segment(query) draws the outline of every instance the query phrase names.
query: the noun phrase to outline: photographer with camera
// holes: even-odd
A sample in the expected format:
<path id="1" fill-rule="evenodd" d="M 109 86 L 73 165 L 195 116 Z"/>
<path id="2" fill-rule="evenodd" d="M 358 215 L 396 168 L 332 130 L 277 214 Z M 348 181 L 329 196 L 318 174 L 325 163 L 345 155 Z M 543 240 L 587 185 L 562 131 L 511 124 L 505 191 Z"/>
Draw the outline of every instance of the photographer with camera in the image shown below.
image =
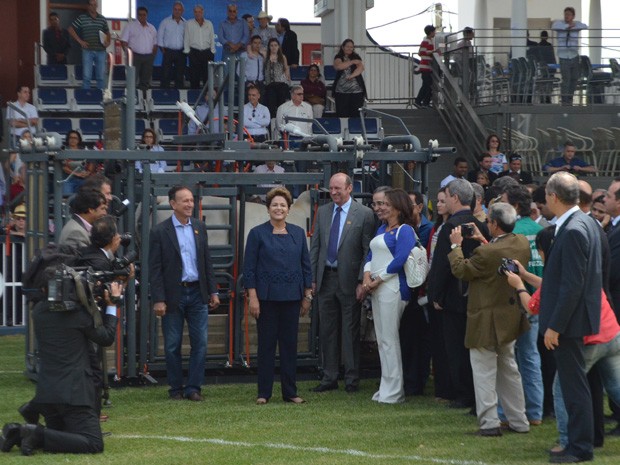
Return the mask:
<path id="1" fill-rule="evenodd" d="M 98 453 L 103 451 L 103 439 L 96 407 L 95 392 L 93 388 L 93 370 L 90 358 L 92 343 L 108 346 L 114 342 L 117 319 L 117 308 L 115 303 L 121 296 L 121 285 L 115 281 L 111 283 L 102 296 L 106 305 L 103 317 L 93 310 L 93 296 L 86 292 L 85 273 L 79 273 L 64 265 L 45 269 L 48 285 L 42 286 L 46 297 L 35 305 L 32 316 L 38 345 L 39 369 L 35 398 L 30 403 L 34 410 L 43 414 L 46 425 L 9 423 L 4 425 L 0 442 L 0 450 L 7 453 L 16 445 L 21 447 L 22 455 L 32 455 L 36 449 L 41 448 L 47 452 L 66 453 Z"/>
<path id="2" fill-rule="evenodd" d="M 506 270 L 515 268 L 515 263 L 504 258 L 509 257 L 526 264 L 530 258 L 529 242 L 524 236 L 512 234 L 517 218 L 516 210 L 511 206 L 502 202 L 492 205 L 489 210 L 488 226 L 492 239 L 488 244 L 476 248 L 470 258 L 465 259 L 461 247 L 463 240 L 462 227 L 470 225 L 456 226 L 450 234 L 451 250 L 448 256 L 452 272 L 455 277 L 469 282 L 469 295 L 467 309 L 467 323 L 465 339 L 465 346 L 470 349 L 470 357 L 473 373 L 477 415 L 480 427 L 478 436 L 502 436 L 497 408 L 499 396 L 511 430 L 523 433 L 528 432 L 530 427 L 525 412 L 525 403 L 521 378 L 514 356 L 514 348 L 517 337 L 530 328 L 526 316 L 520 307 L 514 289 L 508 284 L 505 274 Z M 473 223 L 474 230 L 471 238 L 485 239 Z"/>

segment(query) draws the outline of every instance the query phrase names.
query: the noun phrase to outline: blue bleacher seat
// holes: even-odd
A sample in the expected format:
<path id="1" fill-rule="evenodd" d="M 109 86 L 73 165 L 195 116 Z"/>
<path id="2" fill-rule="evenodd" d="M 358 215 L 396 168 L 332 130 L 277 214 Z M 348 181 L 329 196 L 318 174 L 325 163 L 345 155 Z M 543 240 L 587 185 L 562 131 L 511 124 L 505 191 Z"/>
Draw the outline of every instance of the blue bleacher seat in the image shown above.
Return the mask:
<path id="1" fill-rule="evenodd" d="M 344 132 L 342 127 L 342 123 L 340 118 L 317 118 L 317 120 L 329 134 L 335 134 L 340 135 Z M 316 123 L 313 123 L 313 134 L 324 134 L 320 127 L 318 127 Z"/>
<path id="2" fill-rule="evenodd" d="M 82 135 L 83 140 L 88 141 L 98 140 L 103 134 L 104 127 L 102 118 L 79 118 L 79 128 Z"/>
<path id="3" fill-rule="evenodd" d="M 364 121 L 368 140 L 378 140 L 382 138 L 382 130 L 380 120 L 379 118 L 376 118 L 365 118 Z M 356 135 L 362 135 L 362 123 L 360 118 L 348 118 L 348 132 L 349 136 Z"/>
<path id="4" fill-rule="evenodd" d="M 147 92 L 148 111 L 177 111 L 176 102 L 182 99 L 181 92 L 177 89 L 152 89 Z"/>
<path id="5" fill-rule="evenodd" d="M 36 75 L 37 80 L 36 85 L 39 86 L 49 86 L 70 85 L 70 78 L 67 65 L 38 65 Z"/>
<path id="6" fill-rule="evenodd" d="M 136 139 L 140 139 L 141 138 L 144 131 L 147 127 L 147 125 L 146 120 L 142 119 L 136 119 L 135 122 L 135 131 Z"/>
<path id="7" fill-rule="evenodd" d="M 86 89 L 78 88 L 74 90 L 74 97 L 73 106 L 75 111 L 103 111 L 102 102 L 103 98 L 101 90 L 96 88 Z"/>
<path id="8" fill-rule="evenodd" d="M 188 89 L 187 92 L 187 101 L 190 106 L 193 106 L 196 102 L 202 90 L 200 89 Z M 202 103 L 202 102 L 198 102 L 198 104 Z M 204 96 L 202 100 L 203 101 L 204 101 Z"/>
<path id="9" fill-rule="evenodd" d="M 163 118 L 159 120 L 157 125 L 160 135 L 160 140 L 165 141 L 169 141 L 173 138 L 171 137 L 179 134 L 178 127 L 178 118 Z"/>
<path id="10" fill-rule="evenodd" d="M 112 70 L 113 78 L 112 76 L 114 86 L 123 86 L 125 85 L 126 77 L 126 70 L 125 66 L 119 65 L 113 67 L 113 72 Z"/>
<path id="11" fill-rule="evenodd" d="M 299 82 L 307 77 L 308 70 L 309 66 L 299 66 L 295 68 L 293 67 L 290 68 L 291 81 L 298 82 Z"/>
<path id="12" fill-rule="evenodd" d="M 41 126 L 48 132 L 56 132 L 64 136 L 69 131 L 73 129 L 73 120 L 70 118 L 43 118 L 41 121 Z"/>
<path id="13" fill-rule="evenodd" d="M 35 88 L 33 92 L 33 100 L 39 110 L 44 111 L 48 110 L 53 111 L 68 111 L 71 109 L 70 104 L 70 100 L 68 96 L 67 89 L 63 87 L 41 87 L 39 88 Z"/>
<path id="14" fill-rule="evenodd" d="M 334 80 L 336 75 L 336 71 L 333 65 L 325 65 L 323 70 L 323 74 L 325 81 L 329 81 L 330 82 Z"/>

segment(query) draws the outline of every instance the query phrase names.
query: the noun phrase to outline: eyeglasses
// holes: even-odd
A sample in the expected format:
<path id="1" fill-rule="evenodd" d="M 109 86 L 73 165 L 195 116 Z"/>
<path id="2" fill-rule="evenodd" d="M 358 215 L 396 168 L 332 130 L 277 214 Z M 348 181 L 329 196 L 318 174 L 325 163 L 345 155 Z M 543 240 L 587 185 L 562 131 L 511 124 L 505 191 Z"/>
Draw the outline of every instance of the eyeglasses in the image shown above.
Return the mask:
<path id="1" fill-rule="evenodd" d="M 376 201 L 378 202 L 373 202 L 369 205 L 373 208 L 385 206 L 386 207 L 391 207 L 391 205 L 389 202 L 385 201 Z"/>

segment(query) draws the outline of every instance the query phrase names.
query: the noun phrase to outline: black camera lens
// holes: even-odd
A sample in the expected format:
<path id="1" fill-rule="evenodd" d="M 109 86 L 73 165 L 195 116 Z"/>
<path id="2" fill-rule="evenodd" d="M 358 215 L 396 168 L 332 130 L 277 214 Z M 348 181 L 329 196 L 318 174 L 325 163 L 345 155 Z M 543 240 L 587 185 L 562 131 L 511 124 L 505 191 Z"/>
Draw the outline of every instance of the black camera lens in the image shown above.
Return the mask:
<path id="1" fill-rule="evenodd" d="M 120 242 L 121 246 L 126 247 L 130 245 L 132 239 L 132 235 L 129 233 L 125 233 L 120 235 Z"/>

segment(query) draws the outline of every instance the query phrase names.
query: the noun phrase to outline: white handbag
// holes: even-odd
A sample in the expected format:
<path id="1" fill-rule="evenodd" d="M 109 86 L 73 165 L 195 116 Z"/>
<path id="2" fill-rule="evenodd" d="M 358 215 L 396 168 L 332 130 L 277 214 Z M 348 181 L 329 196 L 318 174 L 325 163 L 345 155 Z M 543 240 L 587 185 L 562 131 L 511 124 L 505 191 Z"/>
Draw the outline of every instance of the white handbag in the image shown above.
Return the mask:
<path id="1" fill-rule="evenodd" d="M 414 229 L 413 232 L 416 240 L 416 244 L 411 250 L 404 265 L 404 268 L 407 284 L 411 288 L 416 288 L 420 286 L 425 282 L 429 269 L 429 264 L 426 251 L 420 242 L 420 241 Z M 398 229 L 396 235 L 396 239 L 397 241 L 400 229 L 405 225 L 401 225 Z"/>

